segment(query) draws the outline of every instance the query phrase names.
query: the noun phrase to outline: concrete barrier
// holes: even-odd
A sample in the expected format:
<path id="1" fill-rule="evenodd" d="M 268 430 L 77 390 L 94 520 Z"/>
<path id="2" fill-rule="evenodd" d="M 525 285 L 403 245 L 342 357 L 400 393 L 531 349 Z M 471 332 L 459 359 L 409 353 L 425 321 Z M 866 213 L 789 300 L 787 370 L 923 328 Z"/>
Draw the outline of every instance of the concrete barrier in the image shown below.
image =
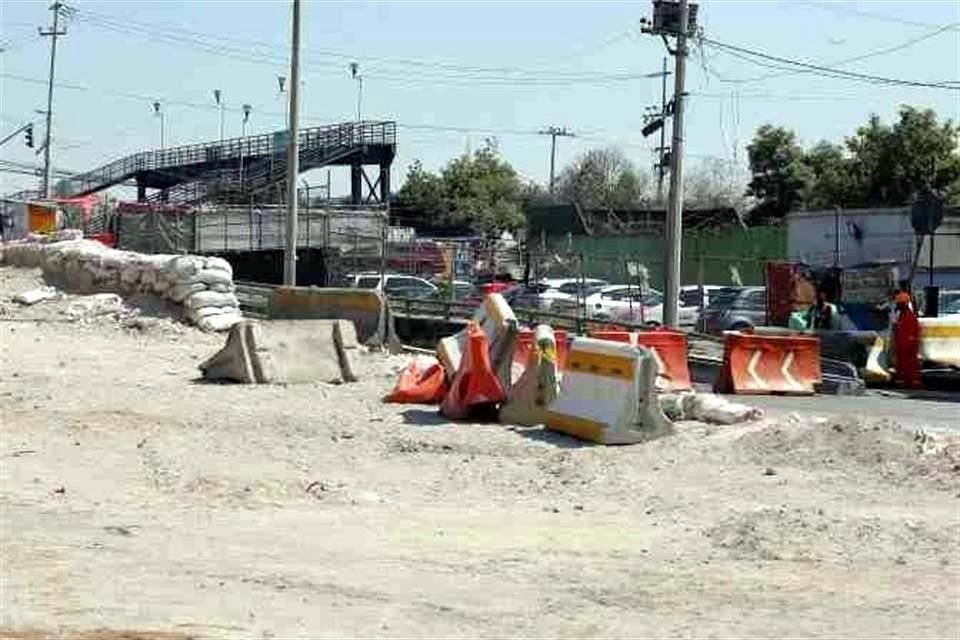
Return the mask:
<path id="1" fill-rule="evenodd" d="M 584 440 L 605 444 L 628 444 L 646 441 L 671 433 L 672 424 L 664 414 L 659 404 L 655 385 L 658 372 L 656 361 L 648 349 L 609 341 L 586 338 L 575 338 L 571 346 L 566 367 L 558 396 L 548 409 L 545 423 L 549 428 L 569 434 Z"/>
<path id="2" fill-rule="evenodd" d="M 960 368 L 960 318 L 954 317 L 945 317 L 943 318 L 919 318 L 921 332 L 920 351 L 921 360 L 939 365 Z"/>
<path id="3" fill-rule="evenodd" d="M 357 380 L 353 360 L 358 348 L 355 330 L 350 322 L 339 320 L 255 321 L 246 320 L 234 325 L 231 329 L 224 347 L 199 366 L 204 379 L 212 381 L 228 381 L 244 383 L 269 383 L 352 382 Z"/>
<path id="4" fill-rule="evenodd" d="M 399 351 L 399 345 L 389 307 L 384 297 L 375 291 L 362 289 L 345 288 L 291 287 L 277 287 L 272 292 L 268 307 L 268 318 L 273 319 L 339 319 L 351 321 L 355 325 L 358 338 L 361 343 L 372 346 L 382 346 Z"/>

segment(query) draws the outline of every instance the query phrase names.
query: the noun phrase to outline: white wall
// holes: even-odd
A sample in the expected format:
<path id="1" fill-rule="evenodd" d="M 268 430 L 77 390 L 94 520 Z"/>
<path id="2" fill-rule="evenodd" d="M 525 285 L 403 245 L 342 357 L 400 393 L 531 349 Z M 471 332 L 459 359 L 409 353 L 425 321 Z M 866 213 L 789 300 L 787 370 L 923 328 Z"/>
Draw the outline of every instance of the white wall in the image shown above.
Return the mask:
<path id="1" fill-rule="evenodd" d="M 840 211 L 798 212 L 787 216 L 789 258 L 801 260 L 813 266 L 829 266 L 834 264 L 837 245 L 837 222 L 839 222 L 839 262 L 842 267 L 866 262 L 892 260 L 909 265 L 913 254 L 915 240 L 908 208 L 898 209 L 847 210 Z M 860 240 L 855 236 L 859 228 Z"/>

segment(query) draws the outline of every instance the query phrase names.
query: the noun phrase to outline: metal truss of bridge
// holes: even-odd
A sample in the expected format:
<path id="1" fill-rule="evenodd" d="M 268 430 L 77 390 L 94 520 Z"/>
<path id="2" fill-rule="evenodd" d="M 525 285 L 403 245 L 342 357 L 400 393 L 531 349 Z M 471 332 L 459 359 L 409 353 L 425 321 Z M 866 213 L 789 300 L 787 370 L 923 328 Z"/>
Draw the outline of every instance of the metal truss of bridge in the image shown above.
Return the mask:
<path id="1" fill-rule="evenodd" d="M 87 195 L 130 180 L 137 184 L 138 202 L 167 202 L 174 204 L 276 202 L 285 194 L 288 131 L 277 132 L 222 141 L 142 152 L 124 157 L 92 171 L 70 177 L 72 195 Z M 351 166 L 351 202 L 356 205 L 385 203 L 390 193 L 390 169 L 396 150 L 396 123 L 391 121 L 365 121 L 323 126 L 300 130 L 299 135 L 299 172 L 327 166 Z M 363 167 L 376 164 L 379 170 L 372 181 Z M 159 190 L 148 196 L 147 189 Z"/>

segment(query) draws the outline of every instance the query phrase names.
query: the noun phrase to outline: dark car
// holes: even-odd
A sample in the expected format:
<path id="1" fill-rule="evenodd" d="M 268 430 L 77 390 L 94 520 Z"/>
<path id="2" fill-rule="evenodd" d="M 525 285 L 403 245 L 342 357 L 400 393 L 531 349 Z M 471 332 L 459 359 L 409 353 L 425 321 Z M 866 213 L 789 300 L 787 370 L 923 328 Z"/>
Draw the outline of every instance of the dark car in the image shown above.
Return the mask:
<path id="1" fill-rule="evenodd" d="M 708 305 L 698 321 L 698 331 L 716 334 L 726 330 L 743 330 L 766 324 L 766 292 L 764 287 L 725 287 L 711 291 Z"/>
<path id="2" fill-rule="evenodd" d="M 537 310 L 541 308 L 541 303 L 540 296 L 549 289 L 548 285 L 540 283 L 532 283 L 528 285 L 520 285 L 503 293 L 504 298 L 513 309 L 517 310 L 528 309 Z"/>

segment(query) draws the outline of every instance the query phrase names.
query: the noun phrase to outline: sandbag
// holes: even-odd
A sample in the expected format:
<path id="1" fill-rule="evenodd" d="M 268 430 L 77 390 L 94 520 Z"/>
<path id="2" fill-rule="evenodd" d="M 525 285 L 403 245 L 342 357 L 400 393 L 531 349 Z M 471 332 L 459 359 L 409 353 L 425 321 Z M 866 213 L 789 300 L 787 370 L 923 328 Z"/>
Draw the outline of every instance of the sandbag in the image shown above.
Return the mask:
<path id="1" fill-rule="evenodd" d="M 239 303 L 234 293 L 220 293 L 207 290 L 192 293 L 184 302 L 184 306 L 189 309 L 195 309 L 203 307 L 238 307 Z"/>

